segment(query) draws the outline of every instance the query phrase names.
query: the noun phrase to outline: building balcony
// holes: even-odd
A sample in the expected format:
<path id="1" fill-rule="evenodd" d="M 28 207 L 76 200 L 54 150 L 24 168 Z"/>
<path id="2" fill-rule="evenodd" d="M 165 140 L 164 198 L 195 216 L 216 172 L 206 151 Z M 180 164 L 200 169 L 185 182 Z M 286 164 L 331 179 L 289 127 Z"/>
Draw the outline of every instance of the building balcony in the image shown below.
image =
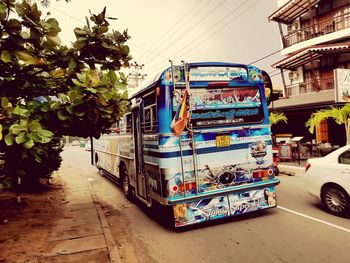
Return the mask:
<path id="1" fill-rule="evenodd" d="M 293 84 L 286 86 L 287 97 L 288 97 L 316 92 L 327 90 L 333 90 L 334 88 L 334 79 L 332 78 L 328 78 L 326 79 L 316 79 L 312 81 L 303 82 L 299 83 Z"/>
<path id="2" fill-rule="evenodd" d="M 293 45 L 312 39 L 346 29 L 350 28 L 350 13 L 340 16 L 336 16 L 331 19 L 326 20 L 317 23 L 315 22 L 313 26 L 307 26 L 297 30 L 293 30 L 283 37 L 284 48 L 287 48 Z"/>

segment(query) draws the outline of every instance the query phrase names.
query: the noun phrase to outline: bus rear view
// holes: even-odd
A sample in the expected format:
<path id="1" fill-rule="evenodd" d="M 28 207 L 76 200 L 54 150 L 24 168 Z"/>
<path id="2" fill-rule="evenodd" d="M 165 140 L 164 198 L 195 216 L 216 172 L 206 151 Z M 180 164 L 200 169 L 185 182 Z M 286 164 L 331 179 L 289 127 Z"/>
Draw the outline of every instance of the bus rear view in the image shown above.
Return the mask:
<path id="1" fill-rule="evenodd" d="M 108 142 L 102 151 L 96 150 L 98 158 L 97 166 L 120 180 L 127 197 L 134 196 L 149 206 L 159 205 L 170 213 L 170 224 L 175 227 L 181 227 L 216 219 L 248 213 L 277 206 L 276 197 L 276 186 L 279 182 L 274 175 L 271 132 L 267 106 L 267 102 L 272 91 L 272 85 L 267 85 L 263 78 L 268 77 L 266 73 L 252 66 L 231 63 L 203 62 L 169 67 L 151 84 L 137 93 L 130 99 L 133 105 L 130 113 L 120 123 L 124 125 L 119 127 L 122 132 L 111 141 L 117 145 L 109 147 L 118 151 L 109 154 L 114 158 L 108 157 Z M 119 171 L 115 169 L 109 171 L 107 167 L 119 167 Z"/>

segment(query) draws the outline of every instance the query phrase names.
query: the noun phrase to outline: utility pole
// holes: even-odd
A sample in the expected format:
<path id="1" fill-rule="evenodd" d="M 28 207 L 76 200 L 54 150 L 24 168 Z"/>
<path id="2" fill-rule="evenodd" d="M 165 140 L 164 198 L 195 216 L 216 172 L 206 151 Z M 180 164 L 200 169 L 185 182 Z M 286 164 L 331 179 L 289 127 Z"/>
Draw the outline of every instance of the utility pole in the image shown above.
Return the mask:
<path id="1" fill-rule="evenodd" d="M 130 68 L 132 68 L 132 72 L 130 73 L 129 74 L 127 78 L 128 80 L 128 87 L 131 88 L 138 88 L 140 81 L 144 80 L 145 76 L 147 76 L 147 74 L 141 74 L 140 72 L 143 68 L 144 64 L 140 65 L 136 62 L 130 64 Z"/>

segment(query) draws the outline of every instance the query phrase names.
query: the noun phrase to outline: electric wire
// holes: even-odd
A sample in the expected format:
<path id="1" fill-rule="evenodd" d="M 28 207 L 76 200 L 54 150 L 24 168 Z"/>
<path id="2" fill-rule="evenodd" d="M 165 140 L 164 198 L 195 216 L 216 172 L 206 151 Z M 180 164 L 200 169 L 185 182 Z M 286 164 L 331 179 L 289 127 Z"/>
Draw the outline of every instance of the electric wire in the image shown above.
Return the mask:
<path id="1" fill-rule="evenodd" d="M 224 29 L 227 26 L 237 19 L 242 15 L 248 11 L 261 1 L 262 0 L 258 0 L 253 3 L 253 4 L 249 6 L 240 13 L 234 17 L 221 27 L 211 34 L 206 38 L 202 40 L 198 37 L 195 42 L 199 40 L 199 43 L 191 48 L 191 49 L 180 55 L 176 58 L 182 57 L 190 52 L 202 44 L 207 40 L 217 33 Z M 233 14 L 234 12 L 238 10 L 250 0 L 247 0 L 244 2 L 239 6 L 233 10 L 227 15 L 213 26 L 204 32 L 204 33 L 201 34 L 204 35 Z M 153 67 L 151 71 L 155 71 L 155 69 L 158 69 L 165 64 L 165 60 L 164 62 L 160 63 Z M 181 49 L 177 52 L 173 53 L 170 57 L 173 57 L 181 51 Z M 193 41 L 191 44 L 194 43 Z"/>
<path id="2" fill-rule="evenodd" d="M 151 46 L 152 48 L 156 48 L 160 45 L 158 44 L 163 44 L 168 38 L 168 37 L 163 41 L 163 40 L 167 35 L 171 33 L 174 28 L 180 24 L 181 20 L 182 20 L 194 10 L 198 7 L 200 3 L 204 3 L 202 2 L 204 1 L 198 0 L 192 8 L 186 13 L 182 16 L 168 29 L 167 28 L 167 32 L 161 36 L 155 41 L 153 43 Z M 185 23 L 190 20 L 187 20 L 183 23 Z M 147 57 L 143 58 L 146 59 Z M 142 60 L 142 58 L 139 59 Z M 176 30 L 175 33 L 177 32 Z M 182 22 L 181 24 L 183 24 Z M 173 32 L 172 34 L 174 34 Z M 161 42 L 162 40 L 163 42 Z"/>
<path id="3" fill-rule="evenodd" d="M 163 48 L 162 48 L 160 52 L 162 52 L 169 48 L 172 45 L 188 34 L 188 33 L 192 31 L 208 18 L 211 14 L 215 12 L 218 8 L 224 4 L 227 0 L 222 0 L 222 1 L 215 6 L 215 7 L 201 17 L 200 22 L 189 28 L 183 32 L 173 40 L 167 45 Z M 153 59 L 153 58 L 144 63 L 146 64 L 150 63 Z"/>

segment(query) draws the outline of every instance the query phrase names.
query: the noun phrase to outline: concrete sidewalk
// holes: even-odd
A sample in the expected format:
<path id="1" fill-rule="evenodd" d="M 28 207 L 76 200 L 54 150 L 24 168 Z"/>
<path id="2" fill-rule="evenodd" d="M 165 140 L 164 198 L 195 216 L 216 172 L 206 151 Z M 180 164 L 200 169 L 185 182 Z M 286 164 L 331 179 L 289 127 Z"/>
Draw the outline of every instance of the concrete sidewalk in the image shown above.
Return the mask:
<path id="1" fill-rule="evenodd" d="M 67 162 L 63 162 L 58 174 L 65 183 L 68 190 L 66 194 L 66 204 L 64 204 L 64 215 L 63 219 L 58 220 L 55 228 L 51 230 L 48 236 L 47 241 L 52 249 L 43 255 L 42 262 L 49 263 L 58 262 L 56 263 L 69 262 L 108 262 L 117 263 L 121 262 L 119 252 L 113 239 L 107 222 L 99 201 L 88 179 L 84 177 L 78 169 L 74 168 Z"/>

